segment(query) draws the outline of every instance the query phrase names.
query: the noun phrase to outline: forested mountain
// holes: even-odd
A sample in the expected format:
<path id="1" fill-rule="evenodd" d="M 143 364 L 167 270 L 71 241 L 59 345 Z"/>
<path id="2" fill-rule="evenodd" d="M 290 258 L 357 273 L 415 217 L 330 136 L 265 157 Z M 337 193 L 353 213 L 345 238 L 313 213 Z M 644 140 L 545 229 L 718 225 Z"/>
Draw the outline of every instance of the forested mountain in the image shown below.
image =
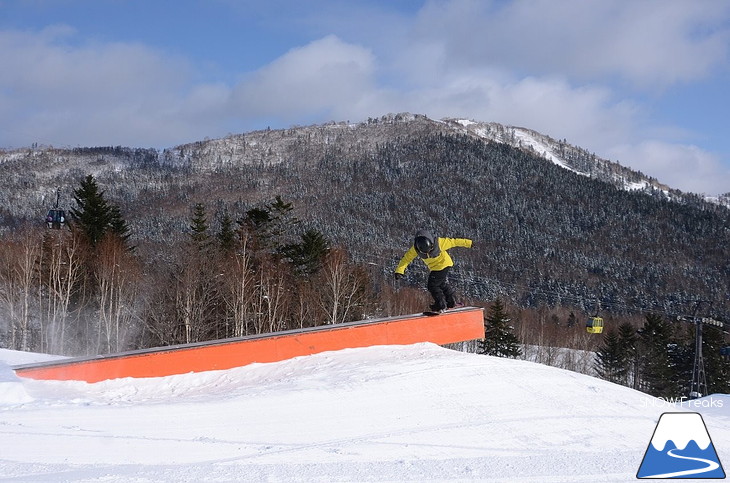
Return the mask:
<path id="1" fill-rule="evenodd" d="M 119 206 L 130 227 L 131 243 L 156 250 L 187 236 L 193 205 L 204 203 L 213 225 L 226 213 L 234 219 L 278 195 L 292 204 L 303 225 L 320 231 L 336 246 L 344 247 L 353 259 L 388 274 L 420 228 L 427 228 L 442 236 L 472 237 L 475 249 L 458 251 L 455 279 L 467 296 L 488 300 L 503 294 L 521 305 L 562 304 L 592 310 L 599 301 L 602 308 L 618 312 L 656 311 L 669 316 L 690 313 L 696 300 L 712 301 L 713 317 L 730 316 L 730 208 L 673 190 L 639 173 L 597 157 L 579 148 L 523 128 L 452 120 L 435 121 L 422 116 L 401 113 L 357 124 L 341 123 L 252 132 L 183 145 L 164 150 L 119 147 L 35 148 L 0 153 L 0 234 L 29 221 L 41 224 L 46 211 L 54 206 L 58 187 L 61 207 L 72 208 L 72 191 L 84 177 L 92 173 L 108 198 Z M 419 268 L 410 268 L 410 282 L 421 276 Z"/>

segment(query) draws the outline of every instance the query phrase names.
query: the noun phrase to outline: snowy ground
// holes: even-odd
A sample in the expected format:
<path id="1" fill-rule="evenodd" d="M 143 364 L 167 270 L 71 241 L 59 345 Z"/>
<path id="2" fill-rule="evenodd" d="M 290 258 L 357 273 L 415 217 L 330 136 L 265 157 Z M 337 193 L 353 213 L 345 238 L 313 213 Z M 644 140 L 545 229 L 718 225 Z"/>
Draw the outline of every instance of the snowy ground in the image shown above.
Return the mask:
<path id="1" fill-rule="evenodd" d="M 633 481 L 661 413 L 683 409 L 701 412 L 726 472 L 730 463 L 730 396 L 712 396 L 699 401 L 706 407 L 679 407 L 595 378 L 534 363 L 456 352 L 427 343 L 408 346 L 383 346 L 324 353 L 271 364 L 257 364 L 231 370 L 147 379 L 121 379 L 94 384 L 18 379 L 7 365 L 31 362 L 28 355 L 0 349 L 0 397 L 0 481 L 158 482 L 163 481 L 441 481 L 570 482 Z"/>

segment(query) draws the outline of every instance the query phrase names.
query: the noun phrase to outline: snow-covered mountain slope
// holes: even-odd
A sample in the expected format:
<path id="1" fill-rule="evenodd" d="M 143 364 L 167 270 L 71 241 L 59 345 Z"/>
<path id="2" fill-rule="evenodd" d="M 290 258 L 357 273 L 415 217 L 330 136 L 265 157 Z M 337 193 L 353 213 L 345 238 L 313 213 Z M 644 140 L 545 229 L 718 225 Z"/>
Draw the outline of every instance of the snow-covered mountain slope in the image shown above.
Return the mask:
<path id="1" fill-rule="evenodd" d="M 549 136 L 527 128 L 511 126 L 488 122 L 482 122 L 460 119 L 446 119 L 442 121 L 454 128 L 481 138 L 507 144 L 517 148 L 526 150 L 580 175 L 594 177 L 613 184 L 620 188 L 628 190 L 658 190 L 668 194 L 671 188 L 641 173 L 622 166 L 617 163 L 598 157 L 579 147 L 554 139 Z"/>
<path id="2" fill-rule="evenodd" d="M 265 130 L 230 135 L 223 138 L 198 141 L 159 151 L 151 149 L 113 147 L 61 149 L 48 147 L 0 152 L 0 166 L 19 162 L 34 169 L 34 176 L 40 184 L 39 197 L 55 193 L 53 184 L 74 168 L 97 176 L 106 172 L 120 172 L 130 167 L 130 163 L 139 166 L 152 162 L 172 167 L 188 166 L 192 162 L 198 172 L 229 168 L 239 164 L 276 164 L 286 158 L 288 153 L 305 142 L 324 152 L 331 143 L 346 144 L 350 150 L 371 151 L 387 139 L 410 133 L 456 132 L 526 150 L 578 174 L 599 179 L 623 189 L 662 193 L 667 197 L 681 201 L 683 193 L 639 172 L 602 158 L 564 140 L 557 140 L 531 129 L 490 122 L 451 118 L 438 121 L 419 114 L 398 113 L 358 123 L 338 122 L 276 130 Z M 730 197 L 706 197 L 706 201 L 730 207 Z"/>
<path id="3" fill-rule="evenodd" d="M 714 396 L 700 400 L 698 408 L 678 407 L 630 389 L 583 375 L 533 363 L 455 352 L 428 343 L 408 346 L 380 346 L 319 354 L 271 364 L 256 364 L 236 369 L 152 379 L 121 379 L 94 384 L 18 379 L 3 371 L 4 383 L 15 386 L 27 399 L 0 401 L 0 474 L 8 480 L 29 481 L 438 481 L 572 482 L 632 481 L 663 411 L 701 410 L 721 461 L 730 461 L 730 421 L 728 396 Z M 0 355 L 13 364 L 12 352 Z"/>
<path id="4" fill-rule="evenodd" d="M 595 178 L 612 184 L 618 188 L 631 191 L 659 192 L 669 199 L 673 199 L 681 202 L 686 194 L 640 172 L 612 161 L 601 158 L 577 146 L 569 144 L 564 140 L 556 140 L 547 135 L 527 128 L 511 126 L 490 122 L 484 122 L 462 119 L 445 119 L 441 121 L 454 129 L 481 138 L 510 145 L 537 155 L 577 174 Z M 730 195 L 704 196 L 705 201 L 730 208 Z"/>

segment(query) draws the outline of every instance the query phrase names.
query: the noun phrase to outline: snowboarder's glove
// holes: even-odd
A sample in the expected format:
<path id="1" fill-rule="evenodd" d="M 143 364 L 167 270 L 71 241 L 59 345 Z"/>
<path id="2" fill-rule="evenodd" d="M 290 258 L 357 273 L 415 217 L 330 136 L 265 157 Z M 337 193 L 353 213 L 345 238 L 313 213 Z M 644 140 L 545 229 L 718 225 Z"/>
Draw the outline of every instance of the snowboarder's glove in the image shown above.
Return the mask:
<path id="1" fill-rule="evenodd" d="M 396 281 L 400 280 L 403 276 L 404 275 L 400 273 L 396 273 L 394 274 L 395 278 Z"/>

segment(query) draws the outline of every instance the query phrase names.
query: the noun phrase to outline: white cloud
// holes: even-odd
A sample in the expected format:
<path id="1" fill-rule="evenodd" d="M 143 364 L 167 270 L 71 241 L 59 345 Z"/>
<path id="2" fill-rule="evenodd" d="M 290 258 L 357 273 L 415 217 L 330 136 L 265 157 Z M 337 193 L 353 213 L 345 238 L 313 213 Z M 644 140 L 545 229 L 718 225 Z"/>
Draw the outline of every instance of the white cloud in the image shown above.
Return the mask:
<path id="1" fill-rule="evenodd" d="M 681 189 L 717 194 L 729 190 L 727 170 L 717 157 L 695 146 L 678 143 L 682 127 L 655 123 L 638 97 L 627 96 L 619 90 L 629 84 L 636 95 L 704 77 L 728 60 L 730 1 L 689 2 L 680 0 L 618 0 L 607 2 L 532 0 L 455 0 L 428 2 L 415 18 L 399 14 L 374 16 L 387 22 L 388 28 L 367 28 L 360 8 L 352 6 L 353 18 L 342 18 L 349 10 L 338 3 L 337 15 L 317 15 L 317 29 L 326 30 L 328 20 L 338 35 L 322 34 L 319 39 L 294 48 L 255 71 L 246 72 L 236 84 L 195 82 L 200 76 L 190 61 L 139 43 L 85 43 L 69 26 L 53 26 L 39 32 L 0 31 L 0 147 L 32 144 L 166 146 L 258 127 L 271 120 L 275 126 L 334 120 L 360 120 L 390 112 L 409 111 L 434 117 L 464 117 L 529 127 L 622 162 Z"/>
<path id="2" fill-rule="evenodd" d="M 647 89 L 695 80 L 724 65 L 728 58 L 730 3 L 721 1 L 689 2 L 682 0 L 616 0 L 608 2 L 590 2 L 583 0 L 516 0 L 511 2 L 471 0 L 429 1 L 414 26 L 413 49 L 418 50 L 421 43 L 440 46 L 439 62 L 447 69 L 459 69 L 469 66 L 493 66 L 540 75 L 560 74 L 586 80 L 600 80 L 607 76 L 618 78 Z"/>
<path id="3" fill-rule="evenodd" d="M 679 142 L 692 134 L 682 127 L 651 119 L 652 114 L 641 94 L 656 98 L 670 86 L 706 78 L 717 70 L 726 68 L 730 43 L 730 3 L 717 1 L 699 2 L 668 0 L 589 2 L 582 0 L 522 0 L 510 1 L 453 0 L 429 2 L 412 25 L 408 43 L 400 46 L 397 64 L 401 68 L 402 94 L 387 100 L 405 109 L 437 117 L 460 116 L 528 127 L 581 146 L 601 156 L 614 159 L 682 189 L 715 194 L 729 190 L 727 168 L 715 154 Z"/>
<path id="4" fill-rule="evenodd" d="M 632 145 L 618 145 L 609 150 L 611 157 L 622 160 L 622 164 L 627 165 L 648 175 L 655 177 L 658 181 L 671 187 L 685 191 L 710 195 L 717 195 L 730 192 L 730 168 L 720 162 L 718 157 L 694 145 L 675 144 L 653 140 L 648 140 Z"/>
<path id="5" fill-rule="evenodd" d="M 192 80 L 195 73 L 188 62 L 140 44 L 119 43 L 97 44 L 76 42 L 75 33 L 70 27 L 57 26 L 38 32 L 0 31 L 0 127 L 0 146 L 16 147 L 35 143 L 58 145 L 121 145 L 161 147 L 227 133 L 229 126 L 254 124 L 262 118 L 274 118 L 283 122 L 296 123 L 304 119 L 315 121 L 334 119 L 351 112 L 350 106 L 370 97 L 377 89 L 374 84 L 375 58 L 367 48 L 346 43 L 334 36 L 328 36 L 292 50 L 257 71 L 251 73 L 234 87 L 222 83 L 196 84 Z"/>
<path id="6" fill-rule="evenodd" d="M 373 76 L 375 69 L 374 55 L 366 48 L 346 43 L 334 36 L 328 36 L 301 47 L 293 49 L 256 72 L 236 86 L 234 94 L 235 104 L 243 116 L 250 117 L 263 116 L 274 116 L 287 121 L 316 114 L 324 115 L 342 111 L 342 107 L 355 102 L 375 89 Z"/>
<path id="7" fill-rule="evenodd" d="M 177 109 L 192 72 L 185 60 L 171 58 L 143 45 L 118 43 L 75 45 L 72 28 L 56 26 L 38 33 L 10 31 L 0 32 L 1 69 L 0 78 L 0 145 L 28 145 L 34 142 L 58 145 L 112 145 L 116 144 L 151 145 L 176 136 L 180 126 L 175 117 L 164 117 Z M 195 131 L 188 129 L 188 134 L 193 135 Z"/>
<path id="8" fill-rule="evenodd" d="M 593 150 L 607 149 L 617 143 L 624 143 L 638 127 L 642 109 L 634 103 L 624 100 L 617 100 L 610 89 L 598 85 L 573 87 L 564 79 L 553 77 L 530 77 L 515 79 L 498 72 L 479 72 L 473 71 L 456 73 L 432 85 L 400 91 L 383 89 L 371 92 L 365 103 L 361 95 L 358 102 L 347 102 L 349 110 L 348 116 L 354 119 L 380 115 L 385 112 L 407 111 L 425 114 L 433 118 L 461 117 L 527 127 Z"/>
<path id="9" fill-rule="evenodd" d="M 451 84 L 450 99 L 444 99 L 442 110 L 447 111 L 457 104 L 454 99 L 461 98 L 460 110 L 476 119 L 494 120 L 508 124 L 520 125 L 541 131 L 555 137 L 592 141 L 614 139 L 623 139 L 633 124 L 636 110 L 630 103 L 616 101 L 609 90 L 600 86 L 573 87 L 567 81 L 557 78 L 528 77 L 514 81 L 487 81 L 474 79 Z"/>

